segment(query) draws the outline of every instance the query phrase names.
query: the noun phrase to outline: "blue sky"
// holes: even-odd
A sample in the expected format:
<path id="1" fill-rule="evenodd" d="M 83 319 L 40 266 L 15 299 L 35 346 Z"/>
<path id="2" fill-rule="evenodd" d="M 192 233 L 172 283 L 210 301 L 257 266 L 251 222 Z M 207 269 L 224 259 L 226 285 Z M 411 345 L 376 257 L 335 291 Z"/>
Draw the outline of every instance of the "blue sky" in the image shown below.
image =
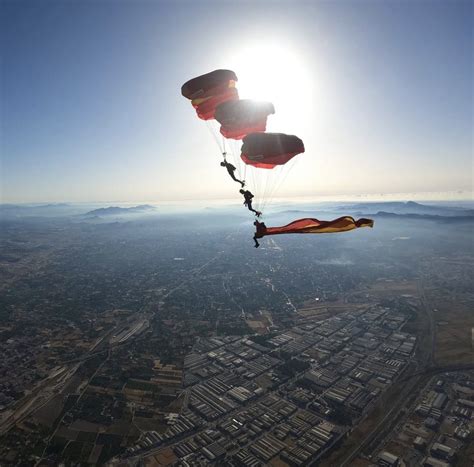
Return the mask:
<path id="1" fill-rule="evenodd" d="M 270 2 L 98 1 L 59 1 L 2 1 L 1 6 L 1 194 L 3 202 L 80 201 L 149 201 L 234 198 L 236 189 L 219 166 L 219 152 L 204 123 L 198 120 L 189 102 L 180 95 L 181 84 L 188 79 L 219 67 L 236 67 L 239 89 L 261 93 L 266 90 L 253 84 L 268 80 L 277 114 L 269 120 L 269 130 L 298 134 L 305 142 L 306 150 L 279 190 L 279 196 L 308 196 L 472 190 L 472 4 L 466 1 L 346 1 Z"/>

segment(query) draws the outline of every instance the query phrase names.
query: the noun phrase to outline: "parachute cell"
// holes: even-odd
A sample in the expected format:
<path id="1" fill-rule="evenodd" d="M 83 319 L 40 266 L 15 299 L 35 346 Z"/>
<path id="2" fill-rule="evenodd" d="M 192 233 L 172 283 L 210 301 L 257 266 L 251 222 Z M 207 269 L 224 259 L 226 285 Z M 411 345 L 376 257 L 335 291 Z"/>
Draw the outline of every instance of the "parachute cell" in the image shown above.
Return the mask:
<path id="1" fill-rule="evenodd" d="M 276 112 L 272 103 L 245 99 L 243 100 L 230 100 L 219 105 L 216 109 L 214 117 L 221 124 L 220 133 L 225 137 L 231 139 L 241 139 L 250 133 L 263 132 L 266 130 L 267 117 Z"/>
<path id="2" fill-rule="evenodd" d="M 235 84 L 237 77 L 233 71 L 220 69 L 197 77 L 190 80 L 183 84 L 181 91 L 182 95 L 190 100 L 200 119 L 207 120 L 214 118 L 214 114 L 217 107 L 224 102 L 231 100 L 237 100 L 239 96 Z"/>
<path id="3" fill-rule="evenodd" d="M 258 168 L 271 169 L 278 165 L 284 165 L 295 156 L 305 151 L 304 145 L 301 139 L 293 135 L 289 135 L 278 133 L 253 133 L 246 136 L 243 140 L 243 144 L 241 150 L 241 159 L 247 164 Z"/>

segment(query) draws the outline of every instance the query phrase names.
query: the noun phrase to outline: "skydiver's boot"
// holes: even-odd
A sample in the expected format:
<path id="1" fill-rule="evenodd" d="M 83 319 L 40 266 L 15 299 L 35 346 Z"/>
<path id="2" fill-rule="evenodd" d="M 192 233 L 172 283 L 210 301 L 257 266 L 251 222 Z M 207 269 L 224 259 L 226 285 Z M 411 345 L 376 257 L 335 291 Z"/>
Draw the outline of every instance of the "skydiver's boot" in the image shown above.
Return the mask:
<path id="1" fill-rule="evenodd" d="M 257 248 L 259 248 L 260 245 L 259 242 L 258 242 L 256 237 L 254 236 L 253 238 L 255 243 L 254 247 Z"/>

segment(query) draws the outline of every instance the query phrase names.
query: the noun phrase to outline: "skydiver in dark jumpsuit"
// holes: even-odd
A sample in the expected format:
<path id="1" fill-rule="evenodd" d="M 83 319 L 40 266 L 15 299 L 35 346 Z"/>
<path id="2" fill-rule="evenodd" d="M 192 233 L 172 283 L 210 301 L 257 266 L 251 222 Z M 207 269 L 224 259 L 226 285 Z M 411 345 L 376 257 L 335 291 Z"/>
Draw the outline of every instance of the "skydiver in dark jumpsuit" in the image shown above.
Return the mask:
<path id="1" fill-rule="evenodd" d="M 261 212 L 254 209 L 253 210 L 252 204 L 252 200 L 255 196 L 248 190 L 244 190 L 242 189 L 238 191 L 244 196 L 244 202 L 243 204 L 247 206 L 250 211 L 254 212 L 257 217 L 261 217 Z"/>
<path id="2" fill-rule="evenodd" d="M 235 181 L 241 184 L 242 188 L 243 187 L 245 186 L 245 182 L 237 179 L 234 174 L 236 167 L 231 164 L 224 159 L 224 161 L 220 163 L 221 166 L 226 168 L 231 178 Z"/>
<path id="3" fill-rule="evenodd" d="M 258 241 L 256 239 L 261 238 L 265 235 L 267 227 L 266 227 L 265 223 L 264 223 L 257 220 L 254 222 L 255 228 L 256 226 L 256 231 L 253 238 L 255 243 L 255 248 L 258 248 L 260 245 Z"/>

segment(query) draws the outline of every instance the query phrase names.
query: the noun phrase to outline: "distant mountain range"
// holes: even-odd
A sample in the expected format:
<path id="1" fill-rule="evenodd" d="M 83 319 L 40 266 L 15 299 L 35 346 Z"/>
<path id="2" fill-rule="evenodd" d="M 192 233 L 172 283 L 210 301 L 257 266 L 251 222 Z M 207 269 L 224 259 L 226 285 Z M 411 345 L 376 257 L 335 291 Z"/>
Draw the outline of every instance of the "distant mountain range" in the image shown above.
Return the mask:
<path id="1" fill-rule="evenodd" d="M 277 214 L 295 214 L 321 218 L 327 213 L 345 215 L 357 216 L 361 217 L 366 216 L 383 216 L 388 217 L 389 215 L 404 216 L 414 218 L 425 218 L 460 217 L 467 218 L 474 217 L 474 210 L 472 209 L 458 207 L 431 205 L 426 205 L 410 201 L 408 202 L 385 202 L 363 203 L 348 205 L 341 205 L 330 208 L 325 208 L 306 210 L 288 210 Z"/>
<path id="2" fill-rule="evenodd" d="M 4 204 L 0 204 L 0 215 L 4 217 L 61 217 L 73 215 L 83 212 L 85 210 L 80 205 L 65 203 L 35 204 L 30 205 L 26 204 L 10 204 L 6 203 Z"/>
<path id="3" fill-rule="evenodd" d="M 54 204 L 38 204 L 34 205 L 20 204 L 0 204 L 0 217 L 5 218 L 36 218 L 40 217 L 45 218 L 55 218 L 59 217 L 66 218 L 86 218 L 89 220 L 92 218 L 110 217 L 119 215 L 122 216 L 130 214 L 144 214 L 157 212 L 154 206 L 144 204 L 131 207 L 121 207 L 113 206 L 90 209 L 98 205 L 86 205 L 70 203 L 56 203 Z"/>
<path id="4" fill-rule="evenodd" d="M 406 202 L 384 202 L 360 203 L 349 205 L 342 205 L 337 208 L 338 211 L 363 213 L 366 214 L 375 214 L 382 211 L 397 214 L 421 214 L 447 216 L 457 216 L 474 215 L 474 210 L 459 207 L 432 205 L 426 205 L 411 201 Z"/>
<path id="5" fill-rule="evenodd" d="M 309 204 L 301 205 L 301 209 L 283 209 L 279 211 L 268 212 L 266 217 L 271 218 L 273 222 L 286 222 L 289 218 L 314 217 L 325 220 L 346 215 L 358 217 L 401 218 L 427 220 L 431 219 L 441 221 L 448 218 L 455 222 L 470 221 L 474 220 L 474 209 L 447 205 L 428 205 L 410 201 L 408 202 L 371 202 L 348 204 L 333 203 L 313 205 Z M 167 211 L 148 204 L 127 207 L 113 206 L 98 207 L 98 204 L 64 203 L 55 204 L 38 204 L 34 205 L 20 204 L 0 204 L 0 219 L 39 218 L 68 218 L 73 221 L 97 222 L 102 223 L 133 220 L 141 216 L 160 215 L 165 215 Z M 223 208 L 213 207 L 193 214 L 204 216 L 216 216 L 223 220 L 222 216 L 229 215 L 235 218 L 245 214 L 245 210 L 237 210 L 236 205 Z M 176 210 L 173 215 L 179 217 L 183 214 Z M 187 213 L 188 218 L 191 213 Z"/>
<path id="6" fill-rule="evenodd" d="M 140 205 L 136 206 L 127 208 L 112 206 L 104 208 L 100 208 L 92 210 L 86 213 L 85 216 L 105 216 L 118 215 L 137 214 L 142 214 L 146 212 L 151 212 L 156 211 L 156 207 L 149 205 Z"/>
<path id="7" fill-rule="evenodd" d="M 370 214 L 370 216 L 377 218 L 377 217 L 388 218 L 400 218 L 407 219 L 426 220 L 441 221 L 445 223 L 473 222 L 474 222 L 474 213 L 469 209 L 470 214 L 465 214 L 444 216 L 440 215 L 420 214 L 399 214 L 388 212 L 381 211 L 375 214 Z"/>

